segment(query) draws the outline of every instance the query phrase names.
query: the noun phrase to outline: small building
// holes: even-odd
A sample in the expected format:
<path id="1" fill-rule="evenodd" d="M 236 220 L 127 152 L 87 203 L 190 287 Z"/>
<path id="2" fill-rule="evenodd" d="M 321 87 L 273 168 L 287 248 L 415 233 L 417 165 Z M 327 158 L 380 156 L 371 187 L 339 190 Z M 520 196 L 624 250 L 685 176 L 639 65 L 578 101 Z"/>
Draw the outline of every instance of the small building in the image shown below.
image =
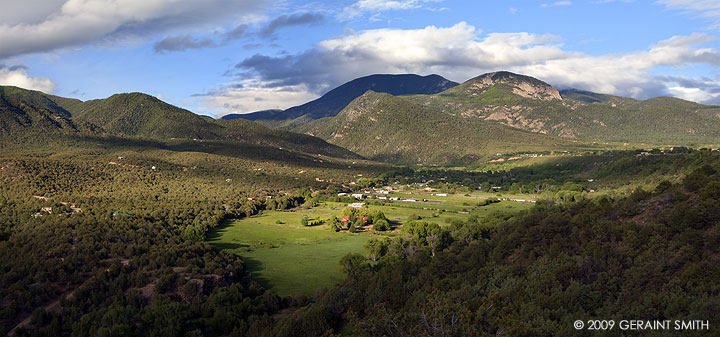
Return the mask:
<path id="1" fill-rule="evenodd" d="M 112 213 L 112 217 L 115 218 L 119 217 L 134 218 L 134 215 L 124 212 L 118 212 L 116 211 Z"/>
<path id="2" fill-rule="evenodd" d="M 152 165 L 151 170 L 157 170 L 157 166 L 153 166 Z"/>
<path id="3" fill-rule="evenodd" d="M 366 204 L 364 203 L 352 203 L 346 206 L 353 208 L 358 208 L 358 209 L 363 207 Z"/>
<path id="4" fill-rule="evenodd" d="M 378 198 L 378 199 L 382 200 L 386 200 L 389 198 L 385 196 L 381 196 L 379 197 Z"/>
<path id="5" fill-rule="evenodd" d="M 345 197 L 349 195 L 348 193 L 338 193 L 337 196 L 341 197 Z"/>
<path id="6" fill-rule="evenodd" d="M 417 200 L 416 199 L 412 199 L 408 198 L 410 199 L 403 199 L 400 201 L 407 202 L 417 202 Z"/>
<path id="7" fill-rule="evenodd" d="M 41 210 L 41 212 L 46 212 L 44 213 L 52 214 L 52 207 L 42 207 Z"/>
<path id="8" fill-rule="evenodd" d="M 449 195 L 446 193 L 439 193 L 435 194 L 437 196 L 446 197 Z"/>

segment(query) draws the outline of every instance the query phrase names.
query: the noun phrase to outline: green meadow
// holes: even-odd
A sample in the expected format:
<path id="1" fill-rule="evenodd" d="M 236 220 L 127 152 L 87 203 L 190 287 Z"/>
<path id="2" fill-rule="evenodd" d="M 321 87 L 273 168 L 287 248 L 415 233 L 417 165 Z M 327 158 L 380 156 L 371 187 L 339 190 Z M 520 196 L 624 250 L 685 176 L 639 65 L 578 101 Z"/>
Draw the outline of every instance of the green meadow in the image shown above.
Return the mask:
<path id="1" fill-rule="evenodd" d="M 505 201 L 477 208 L 477 203 L 493 195 L 476 192 L 469 195 L 458 194 L 441 197 L 417 189 L 388 194 L 388 197 L 416 198 L 419 202 L 407 202 L 397 201 L 368 205 L 372 209 L 380 209 L 394 225 L 395 231 L 380 233 L 368 231 L 358 233 L 332 232 L 327 225 L 304 227 L 299 224 L 305 215 L 310 220 L 328 220 L 335 216 L 340 217 L 347 204 L 338 202 L 323 202 L 312 208 L 299 208 L 288 211 L 264 211 L 257 215 L 247 218 L 227 221 L 207 233 L 207 240 L 215 247 L 241 255 L 250 271 L 266 286 L 282 296 L 297 295 L 313 296 L 319 287 L 329 286 L 344 279 L 339 261 L 347 253 L 366 254 L 363 245 L 372 237 L 399 235 L 398 229 L 404 222 L 419 217 L 424 221 L 446 226 L 454 220 L 465 220 L 472 214 L 482 217 L 496 211 L 518 211 L 530 208 L 533 204 Z"/>

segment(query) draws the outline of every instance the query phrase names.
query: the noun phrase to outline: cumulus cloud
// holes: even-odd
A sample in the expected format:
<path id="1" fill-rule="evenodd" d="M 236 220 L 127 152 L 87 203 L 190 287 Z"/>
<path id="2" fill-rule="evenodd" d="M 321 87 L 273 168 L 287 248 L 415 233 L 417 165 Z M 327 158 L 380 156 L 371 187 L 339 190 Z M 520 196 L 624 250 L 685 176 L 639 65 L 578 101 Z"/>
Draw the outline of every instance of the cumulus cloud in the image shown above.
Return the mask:
<path id="1" fill-rule="evenodd" d="M 198 26 L 215 24 L 220 20 L 232 20 L 244 15 L 249 15 L 261 11 L 270 0 L 192 0 L 178 1 L 156 0 L 72 0 L 60 1 L 50 0 L 43 7 L 42 15 L 33 16 L 25 15 L 26 20 L 0 21 L 0 58 L 36 52 L 45 52 L 60 48 L 75 46 L 128 36 L 145 37 L 148 32 L 161 33 L 180 27 Z M 9 7 L 10 13 L 3 3 L 3 15 L 13 16 L 22 6 Z M 10 0 L 14 4 L 18 0 Z"/>
<path id="2" fill-rule="evenodd" d="M 246 80 L 226 84 L 224 87 L 214 89 L 204 94 L 194 95 L 195 97 L 200 99 L 203 111 L 220 111 L 215 115 L 218 117 L 232 113 L 244 113 L 272 109 L 284 109 L 288 107 L 303 104 L 318 97 L 316 94 L 311 93 L 305 84 L 281 86 L 269 86 L 264 82 L 256 80 Z"/>
<path id="3" fill-rule="evenodd" d="M 0 64 L 0 85 L 13 86 L 19 87 L 27 89 L 40 91 L 46 93 L 52 93 L 55 86 L 54 82 L 47 78 L 32 77 L 28 75 L 26 66 L 7 66 Z"/>
<path id="4" fill-rule="evenodd" d="M 701 64 L 720 67 L 720 51 L 704 46 L 717 39 L 705 34 L 695 34 L 671 37 L 645 49 L 627 53 L 604 55 L 590 55 L 564 50 L 559 37 L 526 33 L 493 33 L 484 35 L 472 26 L 462 22 L 450 27 L 429 27 L 411 30 L 393 29 L 381 29 L 358 32 L 347 32 L 344 36 L 318 43 L 316 47 L 298 54 L 274 56 L 256 54 L 237 63 L 230 73 L 239 81 L 257 81 L 252 94 L 291 87 L 297 90 L 307 90 L 306 97 L 316 97 L 328 90 L 352 79 L 374 73 L 412 73 L 425 74 L 436 73 L 460 82 L 483 73 L 500 70 L 507 70 L 536 77 L 561 88 L 574 88 L 638 98 L 647 98 L 662 95 L 672 95 L 691 100 L 711 103 L 716 101 L 720 87 L 712 85 L 717 80 L 705 79 L 702 87 L 687 81 L 654 75 L 653 71 L 659 67 L 687 67 Z M 239 95 L 245 88 L 233 88 L 235 95 Z"/>

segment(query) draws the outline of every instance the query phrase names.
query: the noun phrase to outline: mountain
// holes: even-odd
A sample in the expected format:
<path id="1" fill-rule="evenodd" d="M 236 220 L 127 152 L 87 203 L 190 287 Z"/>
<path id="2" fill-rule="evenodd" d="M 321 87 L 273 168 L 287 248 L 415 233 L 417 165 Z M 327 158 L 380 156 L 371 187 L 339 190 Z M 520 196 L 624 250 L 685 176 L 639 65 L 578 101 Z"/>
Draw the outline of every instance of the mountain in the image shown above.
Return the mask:
<path id="1" fill-rule="evenodd" d="M 141 93 L 128 93 L 124 94 L 116 94 L 104 99 L 91 100 L 68 107 L 74 120 L 84 121 L 99 125 L 107 131 L 123 135 L 156 138 L 184 138 L 215 139 L 220 138 L 221 127 L 213 123 L 211 119 L 204 118 L 187 110 L 168 104 L 152 96 Z"/>
<path id="2" fill-rule="evenodd" d="M 479 76 L 455 87 L 434 95 L 413 95 L 405 98 L 430 109 L 435 109 L 450 115 L 495 122 L 523 130 L 585 141 L 642 143 L 657 145 L 702 145 L 720 142 L 720 107 L 703 105 L 674 98 L 666 97 L 640 100 L 571 89 L 560 92 L 549 84 L 531 77 L 505 72 L 496 72 Z"/>
<path id="3" fill-rule="evenodd" d="M 198 115 L 187 110 L 171 105 L 156 98 L 142 93 L 117 94 L 105 99 L 83 101 L 45 94 L 41 92 L 12 87 L 0 87 L 0 136 L 40 138 L 49 133 L 65 133 L 80 137 L 87 136 L 95 136 L 102 133 L 108 136 L 130 136 L 156 140 L 189 139 L 221 141 L 218 146 L 233 146 L 248 145 L 270 149 L 305 153 L 315 155 L 319 154 L 332 157 L 360 159 L 359 155 L 315 137 L 288 131 L 271 129 L 257 123 L 243 119 L 235 120 L 218 120 Z"/>
<path id="4" fill-rule="evenodd" d="M 246 116 L 258 116 L 262 115 L 264 119 L 271 119 L 281 115 L 285 111 L 280 109 L 271 109 L 267 110 L 262 110 L 247 114 L 230 114 L 222 116 L 220 119 L 224 120 L 228 120 L 241 119 L 251 120 L 251 118 L 246 118 Z"/>
<path id="5" fill-rule="evenodd" d="M 27 90 L 15 87 L 7 86 L 0 86 L 0 135 L 5 134 L 13 136 L 28 132 L 41 133 L 72 132 L 77 132 L 78 128 L 72 120 L 69 112 L 55 103 L 44 94 L 40 92 Z"/>
<path id="6" fill-rule="evenodd" d="M 403 98 L 384 93 L 369 91 L 353 101 L 335 116 L 316 120 L 306 125 L 296 129 L 321 138 L 371 159 L 395 163 L 410 164 L 433 164 L 466 163 L 493 156 L 498 152 L 517 152 L 569 149 L 581 147 L 571 140 L 519 130 L 493 122 L 477 119 L 469 119 L 456 115 L 451 115 L 436 109 L 428 108 Z"/>
<path id="7" fill-rule="evenodd" d="M 434 94 L 456 86 L 458 83 L 450 81 L 438 75 L 421 76 L 412 74 L 389 75 L 385 74 L 378 74 L 359 78 L 346 83 L 330 91 L 317 99 L 299 106 L 296 106 L 280 112 L 276 110 L 269 110 L 240 115 L 241 118 L 257 121 L 268 126 L 281 127 L 288 129 L 302 125 L 313 120 L 325 117 L 334 116 L 352 101 L 363 94 L 368 90 L 396 95 L 427 94 Z"/>

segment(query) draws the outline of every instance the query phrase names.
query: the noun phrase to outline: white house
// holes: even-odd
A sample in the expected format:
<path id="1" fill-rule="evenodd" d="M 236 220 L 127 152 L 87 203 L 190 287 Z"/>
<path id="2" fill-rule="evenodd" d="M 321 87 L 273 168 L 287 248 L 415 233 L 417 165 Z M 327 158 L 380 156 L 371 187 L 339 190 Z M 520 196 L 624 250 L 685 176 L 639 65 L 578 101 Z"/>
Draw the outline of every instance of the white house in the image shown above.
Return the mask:
<path id="1" fill-rule="evenodd" d="M 364 194 L 360 193 L 355 193 L 351 195 L 354 198 L 359 199 L 363 199 L 365 198 Z"/>

